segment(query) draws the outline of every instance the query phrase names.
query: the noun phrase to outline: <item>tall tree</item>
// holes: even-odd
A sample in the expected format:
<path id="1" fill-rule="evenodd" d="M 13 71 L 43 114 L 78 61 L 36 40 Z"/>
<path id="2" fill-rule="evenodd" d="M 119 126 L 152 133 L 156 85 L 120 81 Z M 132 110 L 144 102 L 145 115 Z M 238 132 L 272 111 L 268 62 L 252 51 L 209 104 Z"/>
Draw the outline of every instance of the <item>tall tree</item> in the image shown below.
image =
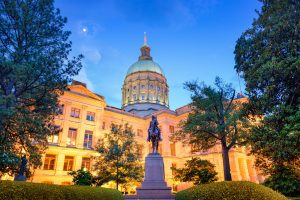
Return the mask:
<path id="1" fill-rule="evenodd" d="M 135 140 L 135 136 L 131 127 L 126 124 L 124 127 L 121 125 L 112 124 L 111 131 L 110 133 L 106 133 L 103 138 L 98 141 L 96 148 L 99 153 L 99 157 L 96 158 L 96 162 L 94 166 L 95 169 L 98 173 L 98 177 L 99 178 L 95 177 L 96 183 L 103 184 L 110 181 L 115 181 L 116 185 L 116 189 L 119 189 L 119 185 L 127 183 L 131 181 L 142 181 L 143 173 L 141 159 L 141 150 L 142 146 L 138 144 Z"/>
<path id="2" fill-rule="evenodd" d="M 53 121 L 58 104 L 58 98 L 63 92 L 73 76 L 77 74 L 81 67 L 81 55 L 70 59 L 69 55 L 71 51 L 71 43 L 68 39 L 71 32 L 62 30 L 68 20 L 61 16 L 59 10 L 54 8 L 53 0 L 2 0 L 0 3 L 0 161 L 0 174 L 7 173 L 14 174 L 18 168 L 22 154 L 26 154 L 29 161 L 29 166 L 38 167 L 41 163 L 41 154 L 47 145 L 47 136 L 54 133 Z"/>
<path id="3" fill-rule="evenodd" d="M 258 13 L 258 18 L 254 20 L 252 27 L 245 31 L 238 40 L 235 49 L 236 70 L 242 74 L 246 82 L 246 90 L 249 97 L 249 114 L 264 116 L 260 123 L 253 127 L 249 139 L 253 154 L 257 157 L 256 165 L 260 168 L 265 175 L 271 175 L 266 181 L 267 185 L 286 194 L 291 194 L 297 191 L 297 187 L 300 188 L 299 160 L 300 152 L 300 113 L 299 109 L 300 97 L 300 0 L 261 0 L 262 4 L 262 8 Z"/>
<path id="4" fill-rule="evenodd" d="M 232 180 L 230 171 L 229 154 L 230 149 L 236 145 L 239 142 L 243 141 L 244 135 L 246 133 L 248 125 L 248 121 L 244 116 L 242 111 L 242 102 L 235 100 L 235 91 L 230 84 L 224 84 L 220 78 L 216 76 L 215 87 L 205 85 L 204 83 L 200 84 L 196 82 L 189 82 L 185 83 L 185 87 L 192 93 L 191 97 L 192 101 L 191 105 L 192 111 L 188 116 L 187 119 L 180 124 L 181 130 L 174 133 L 171 137 L 172 140 L 179 141 L 193 145 L 197 150 L 207 150 L 216 145 L 221 143 L 224 173 L 224 179 L 228 181 Z"/>

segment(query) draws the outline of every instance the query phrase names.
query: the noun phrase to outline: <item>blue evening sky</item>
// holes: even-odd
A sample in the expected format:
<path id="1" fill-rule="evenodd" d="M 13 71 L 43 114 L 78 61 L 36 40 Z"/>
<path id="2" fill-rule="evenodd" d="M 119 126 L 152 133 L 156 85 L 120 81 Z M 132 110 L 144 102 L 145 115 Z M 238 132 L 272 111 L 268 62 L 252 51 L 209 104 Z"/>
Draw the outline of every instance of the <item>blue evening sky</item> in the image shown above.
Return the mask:
<path id="1" fill-rule="evenodd" d="M 151 48 L 151 54 L 153 58 L 163 69 L 166 75 L 170 91 L 170 108 L 175 109 L 190 102 L 190 94 L 183 87 L 184 82 L 192 80 L 202 81 L 208 84 L 212 84 L 216 76 L 222 77 L 224 81 L 232 83 L 235 88 L 239 91 L 239 84 L 237 75 L 234 69 L 234 49 L 236 40 L 249 27 L 256 16 L 255 9 L 260 9 L 261 3 L 256 0 L 127 0 L 56 0 L 55 4 L 61 11 L 62 15 L 68 18 L 66 29 L 72 31 L 71 40 L 73 44 L 73 54 L 81 53 L 86 57 L 83 61 L 84 67 L 76 79 L 87 83 L 89 89 L 104 96 L 108 105 L 117 107 L 121 107 L 121 89 L 127 70 L 138 58 L 143 41 L 143 33 L 147 31 L 148 44 Z"/>

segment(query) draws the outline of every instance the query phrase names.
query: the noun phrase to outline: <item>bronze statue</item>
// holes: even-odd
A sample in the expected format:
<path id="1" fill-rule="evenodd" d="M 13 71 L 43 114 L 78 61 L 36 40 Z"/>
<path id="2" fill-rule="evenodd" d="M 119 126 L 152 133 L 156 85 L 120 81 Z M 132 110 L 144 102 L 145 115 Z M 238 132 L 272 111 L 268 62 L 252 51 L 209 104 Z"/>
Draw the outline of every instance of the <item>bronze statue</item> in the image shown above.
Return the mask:
<path id="1" fill-rule="evenodd" d="M 26 157 L 26 155 L 25 155 L 21 158 L 21 162 L 19 174 L 13 179 L 16 181 L 26 181 L 26 176 L 24 175 L 27 169 L 27 165 L 28 161 Z"/>
<path id="2" fill-rule="evenodd" d="M 147 140 L 149 143 L 151 139 L 152 145 L 152 153 L 158 153 L 159 140 L 160 141 L 162 140 L 161 135 L 160 129 L 158 128 L 158 124 L 159 124 L 156 117 L 154 116 L 152 116 L 152 122 L 151 120 L 150 125 L 148 129 L 148 136 Z"/>

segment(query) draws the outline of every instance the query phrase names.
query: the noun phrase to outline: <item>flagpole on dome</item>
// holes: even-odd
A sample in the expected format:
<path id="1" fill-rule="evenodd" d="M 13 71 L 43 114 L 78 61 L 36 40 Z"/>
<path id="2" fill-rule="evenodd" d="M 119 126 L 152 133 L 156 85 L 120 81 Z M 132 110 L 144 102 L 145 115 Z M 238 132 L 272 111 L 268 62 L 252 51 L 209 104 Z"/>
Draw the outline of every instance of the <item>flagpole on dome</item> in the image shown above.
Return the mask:
<path id="1" fill-rule="evenodd" d="M 147 36 L 145 31 L 144 33 L 144 45 L 142 46 L 147 46 Z"/>

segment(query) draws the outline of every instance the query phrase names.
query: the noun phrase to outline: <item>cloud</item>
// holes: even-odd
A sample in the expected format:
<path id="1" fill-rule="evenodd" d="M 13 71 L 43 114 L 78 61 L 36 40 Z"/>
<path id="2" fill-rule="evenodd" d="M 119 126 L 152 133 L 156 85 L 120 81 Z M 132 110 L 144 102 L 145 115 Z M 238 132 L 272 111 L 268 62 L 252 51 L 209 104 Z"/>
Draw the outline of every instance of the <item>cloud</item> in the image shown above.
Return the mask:
<path id="1" fill-rule="evenodd" d="M 192 0 L 188 1 L 182 0 L 174 0 L 172 4 L 166 15 L 167 20 L 170 26 L 176 29 L 179 29 L 183 27 L 196 24 L 200 16 L 204 15 L 212 11 L 213 8 L 218 4 L 218 0 Z"/>
<path id="2" fill-rule="evenodd" d="M 100 61 L 102 57 L 101 53 L 100 52 L 97 48 L 91 47 L 83 47 L 82 46 L 81 51 L 84 56 L 86 60 L 94 64 L 98 64 Z"/>
<path id="3" fill-rule="evenodd" d="M 91 80 L 88 77 L 86 70 L 86 65 L 87 64 L 83 63 L 83 66 L 78 75 L 74 77 L 74 80 L 77 80 L 81 82 L 86 83 L 88 89 L 92 91 L 94 91 L 94 89 L 95 89 L 93 84 Z"/>

